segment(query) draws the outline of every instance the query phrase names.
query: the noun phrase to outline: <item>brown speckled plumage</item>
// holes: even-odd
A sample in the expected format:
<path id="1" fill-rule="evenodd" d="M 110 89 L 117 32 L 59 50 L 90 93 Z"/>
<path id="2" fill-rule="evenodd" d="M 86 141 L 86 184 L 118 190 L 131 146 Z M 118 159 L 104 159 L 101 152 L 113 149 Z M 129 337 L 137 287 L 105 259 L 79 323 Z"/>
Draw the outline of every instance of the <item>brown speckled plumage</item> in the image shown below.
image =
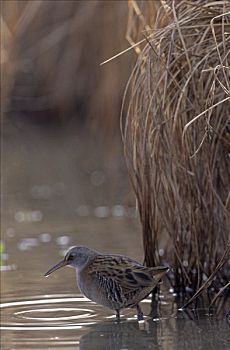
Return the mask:
<path id="1" fill-rule="evenodd" d="M 134 260 L 124 256 L 116 255 L 104 255 L 85 247 L 74 247 L 68 252 L 63 260 L 47 272 L 45 276 L 47 276 L 62 266 L 69 265 L 76 268 L 78 286 L 82 293 L 88 298 L 93 301 L 116 311 L 118 317 L 121 309 L 129 307 L 137 307 L 138 319 L 142 319 L 143 315 L 138 303 L 150 294 L 161 278 L 167 271 L 168 267 L 157 267 L 149 268 L 142 265 Z"/>

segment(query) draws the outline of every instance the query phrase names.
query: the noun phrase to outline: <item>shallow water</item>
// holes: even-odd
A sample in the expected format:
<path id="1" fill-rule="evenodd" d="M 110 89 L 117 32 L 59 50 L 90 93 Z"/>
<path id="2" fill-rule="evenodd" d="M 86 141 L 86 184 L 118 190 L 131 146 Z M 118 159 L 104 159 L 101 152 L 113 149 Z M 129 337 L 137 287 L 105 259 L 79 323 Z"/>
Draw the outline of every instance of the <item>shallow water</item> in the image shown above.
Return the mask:
<path id="1" fill-rule="evenodd" d="M 180 312 L 172 294 L 165 292 L 164 288 L 159 301 L 154 318 L 146 317 L 145 322 L 137 322 L 134 309 L 124 310 L 120 324 L 116 320 L 113 312 L 86 299 L 77 289 L 74 270 L 70 268 L 61 269 L 46 279 L 43 274 L 63 256 L 67 247 L 76 244 L 84 244 L 99 249 L 99 245 L 104 242 L 101 250 L 106 252 L 126 254 L 141 260 L 141 248 L 138 244 L 138 224 L 136 219 L 118 219 L 108 218 L 104 220 L 91 218 L 78 220 L 78 233 L 69 231 L 61 235 L 58 231 L 51 236 L 41 232 L 41 228 L 30 237 L 26 237 L 19 232 L 17 237 L 6 237 L 6 242 L 8 257 L 4 262 L 3 266 L 7 267 L 2 273 L 3 296 L 1 302 L 1 337 L 2 349 L 78 349 L 97 350 L 146 349 L 229 349 L 230 339 L 230 325 L 224 316 L 224 312 L 217 316 L 209 316 L 205 310 Z M 149 315 L 151 308 L 151 298 L 142 301 L 142 307 L 145 315 Z M 111 241 L 106 240 L 107 233 L 102 227 L 110 227 Z M 95 228 L 93 244 L 90 233 L 90 226 Z M 129 238 L 132 233 L 134 239 L 131 244 Z"/>

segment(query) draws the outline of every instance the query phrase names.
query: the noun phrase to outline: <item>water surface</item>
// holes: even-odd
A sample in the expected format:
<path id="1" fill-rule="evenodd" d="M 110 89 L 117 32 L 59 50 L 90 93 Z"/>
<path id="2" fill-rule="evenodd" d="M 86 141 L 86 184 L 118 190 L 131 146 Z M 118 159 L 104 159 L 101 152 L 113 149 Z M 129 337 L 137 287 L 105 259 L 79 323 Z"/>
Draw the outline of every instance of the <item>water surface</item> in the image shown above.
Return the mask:
<path id="1" fill-rule="evenodd" d="M 50 236 L 41 230 L 42 225 L 28 237 L 22 234 L 24 230 L 18 232 L 16 237 L 6 236 L 6 250 L 9 258 L 3 264 L 9 268 L 2 272 L 2 282 L 3 296 L 1 301 L 2 323 L 1 339 L 2 349 L 71 349 L 104 350 L 139 349 L 214 349 L 229 349 L 230 339 L 230 325 L 227 321 L 223 312 L 218 315 L 208 315 L 207 310 L 179 312 L 173 296 L 164 287 L 153 318 L 147 316 L 151 310 L 151 297 L 141 303 L 146 317 L 145 322 L 137 322 L 134 309 L 124 310 L 120 324 L 116 319 L 112 311 L 90 301 L 79 292 L 76 285 L 74 270 L 68 267 L 61 269 L 47 279 L 42 275 L 62 257 L 67 247 L 76 244 L 83 244 L 99 249 L 106 252 L 126 254 L 141 260 L 142 249 L 138 244 L 139 227 L 135 219 L 120 219 L 108 218 L 104 220 L 92 218 L 80 219 L 76 224 L 77 232 L 66 229 L 64 233 L 54 232 Z M 108 234 L 106 229 L 110 228 L 110 240 L 106 239 Z M 91 230 L 93 226 L 95 231 L 93 241 Z M 130 243 L 130 235 L 134 236 Z"/>

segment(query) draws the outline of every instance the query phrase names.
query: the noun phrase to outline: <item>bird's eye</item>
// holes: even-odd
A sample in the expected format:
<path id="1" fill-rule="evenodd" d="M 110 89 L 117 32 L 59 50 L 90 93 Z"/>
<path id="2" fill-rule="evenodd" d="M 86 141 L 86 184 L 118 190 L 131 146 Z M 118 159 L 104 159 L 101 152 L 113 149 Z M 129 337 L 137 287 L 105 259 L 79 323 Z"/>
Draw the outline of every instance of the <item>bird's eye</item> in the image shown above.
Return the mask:
<path id="1" fill-rule="evenodd" d="M 71 253 L 68 257 L 68 260 L 73 260 L 74 259 L 74 255 L 72 254 Z"/>

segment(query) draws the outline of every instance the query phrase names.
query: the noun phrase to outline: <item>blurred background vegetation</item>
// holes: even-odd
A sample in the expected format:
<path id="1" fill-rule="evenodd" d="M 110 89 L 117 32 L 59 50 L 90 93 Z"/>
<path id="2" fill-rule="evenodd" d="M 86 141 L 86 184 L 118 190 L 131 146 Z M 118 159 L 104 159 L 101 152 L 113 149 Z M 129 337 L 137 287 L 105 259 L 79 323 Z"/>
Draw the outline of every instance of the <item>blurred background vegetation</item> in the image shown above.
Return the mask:
<path id="1" fill-rule="evenodd" d="M 103 132 L 111 135 L 116 133 L 123 90 L 130 73 L 132 56 L 128 55 L 123 56 L 121 60 L 116 60 L 101 69 L 100 63 L 107 58 L 124 49 L 127 45 L 125 38 L 128 8 L 126 1 L 96 1 L 17 1 L 3 2 L 2 8 L 3 30 L 3 78 L 4 105 L 11 118 L 29 123 L 53 127 L 66 124 L 73 118 L 78 126 L 87 125 L 91 129 L 95 129 L 102 134 Z"/>
<path id="2" fill-rule="evenodd" d="M 129 189 L 123 157 L 119 121 L 123 94 L 136 54 L 132 51 L 105 65 L 99 66 L 104 60 L 125 49 L 128 45 L 126 38 L 128 14 L 130 10 L 127 1 L 95 1 L 2 1 L 2 126 L 3 146 L 2 159 L 3 181 L 3 211 L 7 222 L 15 221 L 15 216 L 19 211 L 22 221 L 28 210 L 36 211 L 39 199 L 43 201 L 42 205 L 52 214 L 53 220 L 74 219 L 76 212 L 87 213 L 87 205 L 104 207 L 122 202 L 130 205 Z M 131 204 L 136 205 L 131 198 Z"/>

